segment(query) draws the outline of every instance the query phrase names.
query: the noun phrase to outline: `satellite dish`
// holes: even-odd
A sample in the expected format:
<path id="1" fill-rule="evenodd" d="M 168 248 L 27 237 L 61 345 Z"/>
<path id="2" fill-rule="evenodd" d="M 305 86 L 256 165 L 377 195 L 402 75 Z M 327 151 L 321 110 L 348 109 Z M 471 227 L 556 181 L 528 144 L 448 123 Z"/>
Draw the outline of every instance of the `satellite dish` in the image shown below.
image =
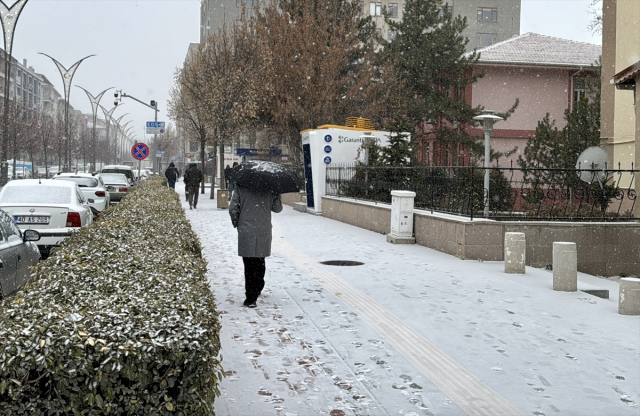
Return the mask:
<path id="1" fill-rule="evenodd" d="M 582 181 L 589 183 L 605 181 L 607 176 L 605 169 L 607 169 L 610 164 L 609 154 L 602 148 L 597 146 L 586 148 L 579 156 L 576 164 L 577 174 Z"/>

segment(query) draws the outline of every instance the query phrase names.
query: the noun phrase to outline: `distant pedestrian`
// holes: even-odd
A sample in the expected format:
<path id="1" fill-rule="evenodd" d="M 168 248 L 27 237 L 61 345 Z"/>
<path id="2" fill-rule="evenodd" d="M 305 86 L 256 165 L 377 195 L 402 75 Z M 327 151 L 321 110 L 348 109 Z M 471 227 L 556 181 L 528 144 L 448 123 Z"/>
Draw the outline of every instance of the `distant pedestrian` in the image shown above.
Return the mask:
<path id="1" fill-rule="evenodd" d="M 168 182 L 168 186 L 173 189 L 175 189 L 175 184 L 179 176 L 179 173 L 175 166 L 173 162 L 171 162 L 165 172 L 165 177 L 167 178 Z"/>
<path id="2" fill-rule="evenodd" d="M 196 163 L 191 163 L 188 168 L 185 172 L 184 177 L 184 181 L 188 200 L 190 209 L 195 209 L 197 206 L 199 194 L 199 190 L 200 184 L 203 180 L 203 173 L 198 168 Z"/>
<path id="3" fill-rule="evenodd" d="M 257 299 L 265 285 L 264 277 L 266 272 L 265 258 L 271 255 L 272 228 L 271 219 L 271 212 L 279 213 L 283 209 L 280 196 L 269 191 L 254 191 L 235 184 L 235 190 L 229 206 L 229 212 L 233 226 L 237 228 L 238 234 L 238 255 L 243 257 L 245 281 L 245 297 L 244 306 L 255 309 Z"/>
<path id="4" fill-rule="evenodd" d="M 228 188 L 229 194 L 229 198 L 231 199 L 232 197 L 235 185 L 235 183 L 229 180 Z M 238 166 L 238 162 L 234 162 L 232 167 L 229 172 L 231 172 L 232 169 Z"/>
<path id="5" fill-rule="evenodd" d="M 231 167 L 227 164 L 224 170 L 225 188 L 225 189 L 229 189 L 229 174 L 231 170 Z"/>

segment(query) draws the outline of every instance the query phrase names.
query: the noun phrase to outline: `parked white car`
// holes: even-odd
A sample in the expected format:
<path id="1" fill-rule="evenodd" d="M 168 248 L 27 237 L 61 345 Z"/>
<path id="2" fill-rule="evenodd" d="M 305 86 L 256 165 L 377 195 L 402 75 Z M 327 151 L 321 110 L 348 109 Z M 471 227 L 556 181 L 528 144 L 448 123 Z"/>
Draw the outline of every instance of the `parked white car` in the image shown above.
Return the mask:
<path id="1" fill-rule="evenodd" d="M 94 215 L 96 216 L 110 205 L 110 194 L 100 175 L 96 174 L 82 173 L 64 173 L 60 172 L 51 179 L 56 180 L 65 180 L 77 183 L 80 190 L 88 201 L 89 205 L 95 209 Z"/>
<path id="2" fill-rule="evenodd" d="M 47 179 L 27 179 L 23 180 L 7 182 L 0 193 L 0 207 L 11 216 L 18 227 L 22 230 L 34 229 L 39 232 L 41 238 L 38 242 L 38 247 L 44 259 L 48 256 L 51 249 L 80 229 L 91 224 L 93 219 L 93 214 L 86 199 L 75 182 Z"/>

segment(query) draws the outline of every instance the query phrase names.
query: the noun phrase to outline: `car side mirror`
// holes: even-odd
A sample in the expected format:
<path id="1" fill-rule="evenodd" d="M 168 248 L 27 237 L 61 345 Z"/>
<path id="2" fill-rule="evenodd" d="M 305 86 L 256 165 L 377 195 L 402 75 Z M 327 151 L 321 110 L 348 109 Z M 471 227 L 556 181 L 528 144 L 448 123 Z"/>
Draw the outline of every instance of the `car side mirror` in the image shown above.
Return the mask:
<path id="1" fill-rule="evenodd" d="M 23 231 L 23 241 L 39 241 L 41 237 L 38 231 L 30 229 Z"/>

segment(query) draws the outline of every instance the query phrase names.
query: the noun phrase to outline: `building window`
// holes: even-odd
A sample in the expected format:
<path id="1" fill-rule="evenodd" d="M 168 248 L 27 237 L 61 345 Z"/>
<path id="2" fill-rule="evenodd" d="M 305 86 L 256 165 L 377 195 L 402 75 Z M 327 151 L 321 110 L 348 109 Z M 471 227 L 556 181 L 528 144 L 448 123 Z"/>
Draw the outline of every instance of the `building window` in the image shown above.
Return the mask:
<path id="1" fill-rule="evenodd" d="M 491 45 L 496 42 L 497 36 L 496 34 L 492 33 L 480 33 L 478 34 L 479 38 L 479 47 L 486 47 Z"/>
<path id="2" fill-rule="evenodd" d="M 388 11 L 390 15 L 390 17 L 395 18 L 399 17 L 398 16 L 398 4 L 396 3 L 390 3 L 388 7 Z"/>
<path id="3" fill-rule="evenodd" d="M 389 29 L 388 32 L 388 41 L 393 41 L 395 39 L 396 35 L 396 30 Z"/>
<path id="4" fill-rule="evenodd" d="M 439 11 L 439 16 L 440 18 L 444 17 L 445 11 L 445 6 L 442 6 Z M 446 12 L 449 12 L 447 13 L 452 14 L 452 6 L 446 6 Z"/>
<path id="5" fill-rule="evenodd" d="M 370 2 L 370 15 L 373 16 L 381 16 L 382 8 L 382 3 L 380 2 Z"/>
<path id="6" fill-rule="evenodd" d="M 574 107 L 575 109 L 575 106 L 581 99 L 586 98 L 586 86 L 585 79 L 575 79 L 574 82 L 574 92 L 573 90 Z"/>
<path id="7" fill-rule="evenodd" d="M 498 9 L 496 8 L 478 8 L 477 13 L 477 19 L 478 21 L 487 22 L 497 22 L 498 18 Z"/>

